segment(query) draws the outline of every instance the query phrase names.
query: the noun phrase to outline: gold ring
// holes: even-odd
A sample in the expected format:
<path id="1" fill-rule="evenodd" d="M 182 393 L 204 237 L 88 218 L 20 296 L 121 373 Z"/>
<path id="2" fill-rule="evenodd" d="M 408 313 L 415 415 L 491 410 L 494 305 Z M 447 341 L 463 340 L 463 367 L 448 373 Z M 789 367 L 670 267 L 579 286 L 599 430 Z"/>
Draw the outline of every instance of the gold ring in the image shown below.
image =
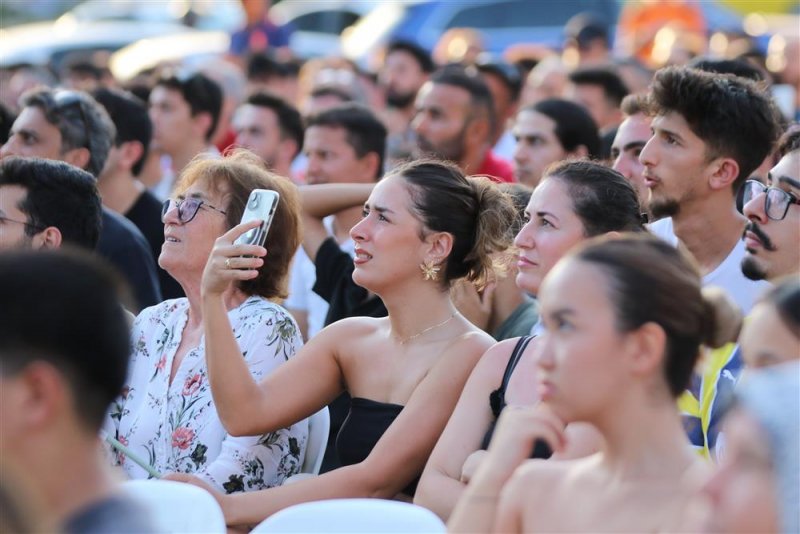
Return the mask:
<path id="1" fill-rule="evenodd" d="M 231 269 L 231 265 L 230 264 L 231 258 L 227 258 L 225 261 L 225 265 L 226 269 Z"/>

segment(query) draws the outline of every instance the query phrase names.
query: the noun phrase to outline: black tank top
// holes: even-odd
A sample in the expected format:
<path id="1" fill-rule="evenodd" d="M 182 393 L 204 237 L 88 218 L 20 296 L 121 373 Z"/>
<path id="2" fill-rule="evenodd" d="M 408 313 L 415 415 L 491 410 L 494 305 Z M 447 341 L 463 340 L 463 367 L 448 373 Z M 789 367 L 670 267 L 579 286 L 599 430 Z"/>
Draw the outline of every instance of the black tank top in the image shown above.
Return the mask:
<path id="1" fill-rule="evenodd" d="M 336 440 L 336 449 L 342 466 L 357 464 L 363 461 L 367 458 L 378 441 L 400 413 L 404 407 L 396 404 L 379 402 L 364 398 L 353 397 L 348 415 L 341 427 Z M 402 493 L 413 497 L 421 474 L 421 471 L 408 486 L 402 490 Z"/>
<path id="2" fill-rule="evenodd" d="M 514 370 L 531 340 L 535 336 L 522 336 L 519 339 L 510 357 L 499 388 L 493 391 L 489 396 L 489 402 L 494 418 L 489 427 L 483 439 L 481 449 L 486 451 L 490 443 L 500 414 L 506 406 L 505 395 L 507 387 Z M 549 446 L 542 440 L 536 440 L 531 456 L 531 458 L 548 458 L 553 454 Z"/>

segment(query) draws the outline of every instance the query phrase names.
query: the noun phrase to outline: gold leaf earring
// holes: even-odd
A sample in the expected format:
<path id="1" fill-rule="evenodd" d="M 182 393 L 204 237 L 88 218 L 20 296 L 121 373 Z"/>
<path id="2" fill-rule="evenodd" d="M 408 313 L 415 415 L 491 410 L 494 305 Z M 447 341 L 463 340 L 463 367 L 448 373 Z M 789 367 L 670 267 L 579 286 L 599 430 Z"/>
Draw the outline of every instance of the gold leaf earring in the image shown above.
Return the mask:
<path id="1" fill-rule="evenodd" d="M 440 270 L 440 267 L 429 260 L 428 260 L 420 264 L 420 268 L 426 281 L 438 281 L 438 274 Z"/>

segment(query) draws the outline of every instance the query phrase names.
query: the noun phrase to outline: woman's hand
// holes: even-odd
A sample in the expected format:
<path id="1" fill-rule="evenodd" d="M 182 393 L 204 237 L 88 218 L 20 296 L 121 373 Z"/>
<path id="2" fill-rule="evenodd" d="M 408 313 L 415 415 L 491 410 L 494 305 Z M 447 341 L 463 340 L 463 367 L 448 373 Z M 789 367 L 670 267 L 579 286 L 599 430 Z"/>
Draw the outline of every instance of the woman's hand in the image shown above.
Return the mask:
<path id="1" fill-rule="evenodd" d="M 485 450 L 478 450 L 470 454 L 465 461 L 462 467 L 462 471 L 460 477 L 460 481 L 465 484 L 469 483 L 472 477 L 479 467 L 484 458 L 487 453 Z"/>
<path id="2" fill-rule="evenodd" d="M 486 459 L 480 465 L 479 472 L 489 471 L 495 477 L 507 480 L 521 463 L 529 458 L 537 440 L 542 440 L 555 452 L 562 452 L 566 446 L 565 423 L 544 404 L 539 404 L 532 406 L 519 406 L 509 405 L 502 412 L 488 450 Z"/>
<path id="3" fill-rule="evenodd" d="M 482 330 L 487 331 L 491 317 L 493 297 L 496 286 L 496 282 L 491 282 L 486 285 L 481 293 L 474 283 L 463 279 L 455 282 L 451 287 L 450 295 L 458 311 L 473 324 Z"/>
<path id="4" fill-rule="evenodd" d="M 261 221 L 256 220 L 237 225 L 217 239 L 209 257 L 203 273 L 201 288 L 201 295 L 208 296 L 222 294 L 232 282 L 252 279 L 258 276 L 258 270 L 264 263 L 263 257 L 267 252 L 265 248 L 257 245 L 233 244 L 238 237 L 260 225 Z"/>

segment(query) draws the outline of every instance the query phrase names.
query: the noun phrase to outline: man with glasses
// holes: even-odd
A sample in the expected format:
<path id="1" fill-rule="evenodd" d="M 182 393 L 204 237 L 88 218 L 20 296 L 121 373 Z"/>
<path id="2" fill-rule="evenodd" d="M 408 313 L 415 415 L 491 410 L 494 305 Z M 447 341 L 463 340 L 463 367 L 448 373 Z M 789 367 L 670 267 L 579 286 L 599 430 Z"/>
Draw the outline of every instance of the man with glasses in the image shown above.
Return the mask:
<path id="1" fill-rule="evenodd" d="M 656 218 L 665 217 L 651 225 L 651 232 L 676 245 L 681 244 L 693 255 L 702 273 L 704 285 L 712 285 L 724 288 L 744 313 L 748 313 L 757 297 L 766 288 L 766 283 L 748 280 L 741 274 L 740 265 L 745 253 L 741 238 L 746 221 L 736 210 L 735 196 L 741 183 L 757 168 L 771 151 L 780 133 L 779 112 L 769 96 L 749 80 L 730 75 L 713 74 L 686 67 L 671 67 L 657 71 L 648 97 L 653 135 L 641 151 L 640 160 L 645 168 L 643 175 L 650 192 L 648 211 Z"/>
<path id="2" fill-rule="evenodd" d="M 779 161 L 771 170 L 767 178 L 768 186 L 754 180 L 745 182 L 739 193 L 739 205 L 748 221 L 743 238 L 746 251 L 741 267 L 745 276 L 752 280 L 767 280 L 771 282 L 783 276 L 800 275 L 800 128 L 796 127 L 783 136 L 778 149 Z"/>
<path id="3" fill-rule="evenodd" d="M 89 250 L 95 249 L 101 230 L 101 204 L 95 179 L 87 172 L 62 162 L 33 158 L 11 157 L 0 160 L 0 250 L 19 249 L 56 249 L 66 244 Z"/>
<path id="4" fill-rule="evenodd" d="M 21 102 L 22 110 L 14 123 L 9 140 L 0 150 L 0 158 L 16 155 L 64 161 L 87 171 L 96 179 L 102 171 L 115 135 L 114 127 L 104 109 L 86 93 L 60 90 L 38 89 L 23 95 Z M 98 252 L 108 260 L 125 276 L 133 291 L 139 310 L 162 301 L 156 273 L 155 263 L 146 240 L 133 223 L 116 213 L 103 207 L 102 212 L 102 229 L 97 247 Z"/>

